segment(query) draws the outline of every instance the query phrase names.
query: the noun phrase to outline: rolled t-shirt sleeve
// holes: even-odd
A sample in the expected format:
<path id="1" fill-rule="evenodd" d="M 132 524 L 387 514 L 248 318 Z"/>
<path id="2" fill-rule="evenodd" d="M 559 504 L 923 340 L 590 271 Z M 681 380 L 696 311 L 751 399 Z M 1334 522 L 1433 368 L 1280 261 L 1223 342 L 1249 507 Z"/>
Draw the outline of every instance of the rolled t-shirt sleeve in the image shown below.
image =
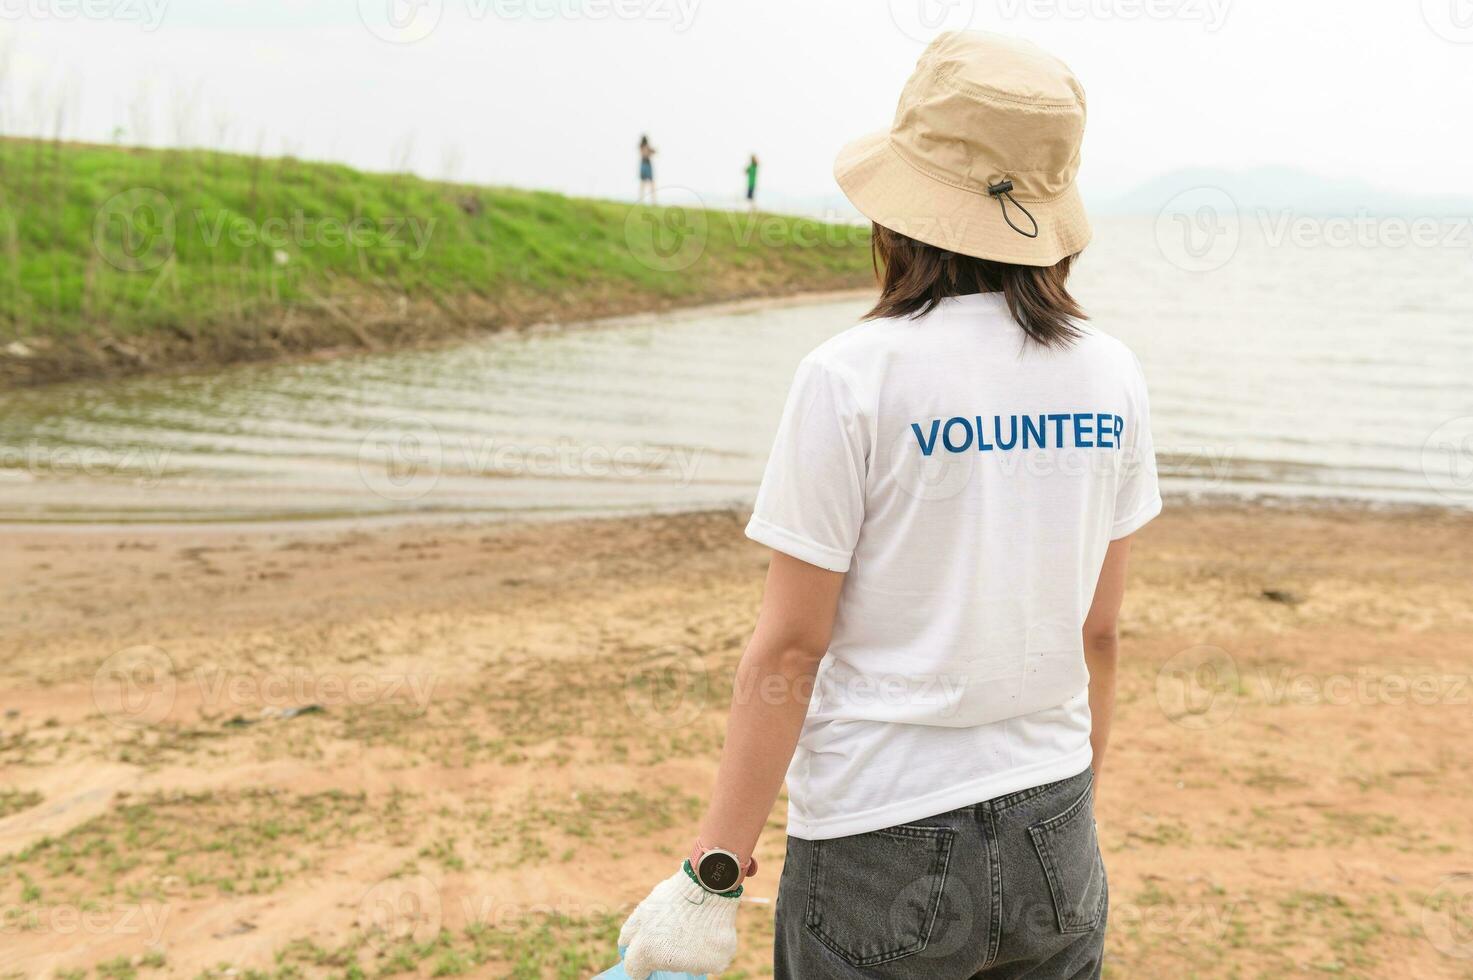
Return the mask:
<path id="1" fill-rule="evenodd" d="M 837 372 L 811 355 L 800 366 L 793 382 L 746 532 L 751 539 L 803 561 L 836 572 L 847 572 L 863 520 L 869 443 L 863 414 L 849 382 Z"/>
<path id="2" fill-rule="evenodd" d="M 1131 388 L 1131 418 L 1127 419 L 1121 449 L 1123 455 L 1118 478 L 1111 540 L 1117 540 L 1135 532 L 1160 513 L 1162 506 L 1150 419 L 1149 400 L 1143 372 L 1133 356 L 1134 372 Z"/>

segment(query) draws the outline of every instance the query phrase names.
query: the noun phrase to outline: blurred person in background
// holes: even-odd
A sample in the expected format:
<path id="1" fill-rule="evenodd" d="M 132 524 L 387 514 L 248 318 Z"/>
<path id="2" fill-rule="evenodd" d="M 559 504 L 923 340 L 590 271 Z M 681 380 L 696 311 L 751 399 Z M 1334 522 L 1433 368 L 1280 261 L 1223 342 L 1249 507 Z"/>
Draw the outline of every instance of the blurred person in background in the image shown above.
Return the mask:
<path id="1" fill-rule="evenodd" d="M 639 170 L 640 189 L 638 201 L 643 202 L 647 193 L 650 203 L 656 203 L 656 192 L 654 180 L 653 157 L 656 152 L 647 135 L 642 135 L 639 144 L 640 163 Z"/>

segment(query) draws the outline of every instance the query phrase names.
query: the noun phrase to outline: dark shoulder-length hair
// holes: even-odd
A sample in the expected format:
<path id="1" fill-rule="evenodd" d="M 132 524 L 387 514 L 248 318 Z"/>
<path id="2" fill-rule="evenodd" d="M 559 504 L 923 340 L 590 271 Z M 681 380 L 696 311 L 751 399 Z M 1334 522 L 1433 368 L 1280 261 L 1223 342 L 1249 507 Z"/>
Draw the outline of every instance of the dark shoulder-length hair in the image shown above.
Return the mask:
<path id="1" fill-rule="evenodd" d="M 926 244 L 875 223 L 872 229 L 872 259 L 881 288 L 879 300 L 864 318 L 912 317 L 927 313 L 947 297 L 982 292 L 1002 292 L 1012 316 L 1030 339 L 1048 347 L 1066 347 L 1080 336 L 1076 322 L 1088 317 L 1065 287 L 1075 255 L 1067 256 L 1054 265 L 1043 267 L 1016 265 L 968 256 Z"/>

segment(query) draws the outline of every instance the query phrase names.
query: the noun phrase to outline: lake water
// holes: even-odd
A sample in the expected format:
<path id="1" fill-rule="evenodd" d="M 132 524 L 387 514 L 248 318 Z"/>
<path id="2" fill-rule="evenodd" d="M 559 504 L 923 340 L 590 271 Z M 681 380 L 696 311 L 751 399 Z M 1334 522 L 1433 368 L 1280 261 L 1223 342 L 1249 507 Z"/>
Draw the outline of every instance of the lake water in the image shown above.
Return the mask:
<path id="1" fill-rule="evenodd" d="M 331 518 L 344 516 L 598 514 L 750 504 L 793 369 L 804 352 L 855 321 L 867 304 L 859 299 L 737 312 L 693 312 L 486 338 L 460 347 L 228 370 L 208 375 L 70 384 L 0 394 L 0 521 L 147 522 Z M 1147 369 L 1164 484 L 1172 492 L 1473 506 L 1473 257 L 1466 245 L 1281 244 L 1249 221 L 1229 259 L 1180 252 L 1151 220 L 1105 221 L 1076 275 L 1075 288 L 1096 324 L 1132 345 Z"/>

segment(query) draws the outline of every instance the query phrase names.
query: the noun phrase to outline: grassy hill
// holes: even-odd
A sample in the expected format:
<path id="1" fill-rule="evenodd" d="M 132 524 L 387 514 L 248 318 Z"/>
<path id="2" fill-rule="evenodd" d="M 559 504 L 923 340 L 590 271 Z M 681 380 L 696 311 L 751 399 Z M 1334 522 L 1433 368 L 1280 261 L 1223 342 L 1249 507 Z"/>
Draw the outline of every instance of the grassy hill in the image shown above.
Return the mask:
<path id="1" fill-rule="evenodd" d="M 867 230 L 782 216 L 705 210 L 693 199 L 658 208 L 360 172 L 345 166 L 197 151 L 150 150 L 0 139 L 0 381 L 11 384 L 257 359 L 338 347 L 388 348 L 552 319 L 578 319 L 729 299 L 863 285 L 871 277 Z"/>

